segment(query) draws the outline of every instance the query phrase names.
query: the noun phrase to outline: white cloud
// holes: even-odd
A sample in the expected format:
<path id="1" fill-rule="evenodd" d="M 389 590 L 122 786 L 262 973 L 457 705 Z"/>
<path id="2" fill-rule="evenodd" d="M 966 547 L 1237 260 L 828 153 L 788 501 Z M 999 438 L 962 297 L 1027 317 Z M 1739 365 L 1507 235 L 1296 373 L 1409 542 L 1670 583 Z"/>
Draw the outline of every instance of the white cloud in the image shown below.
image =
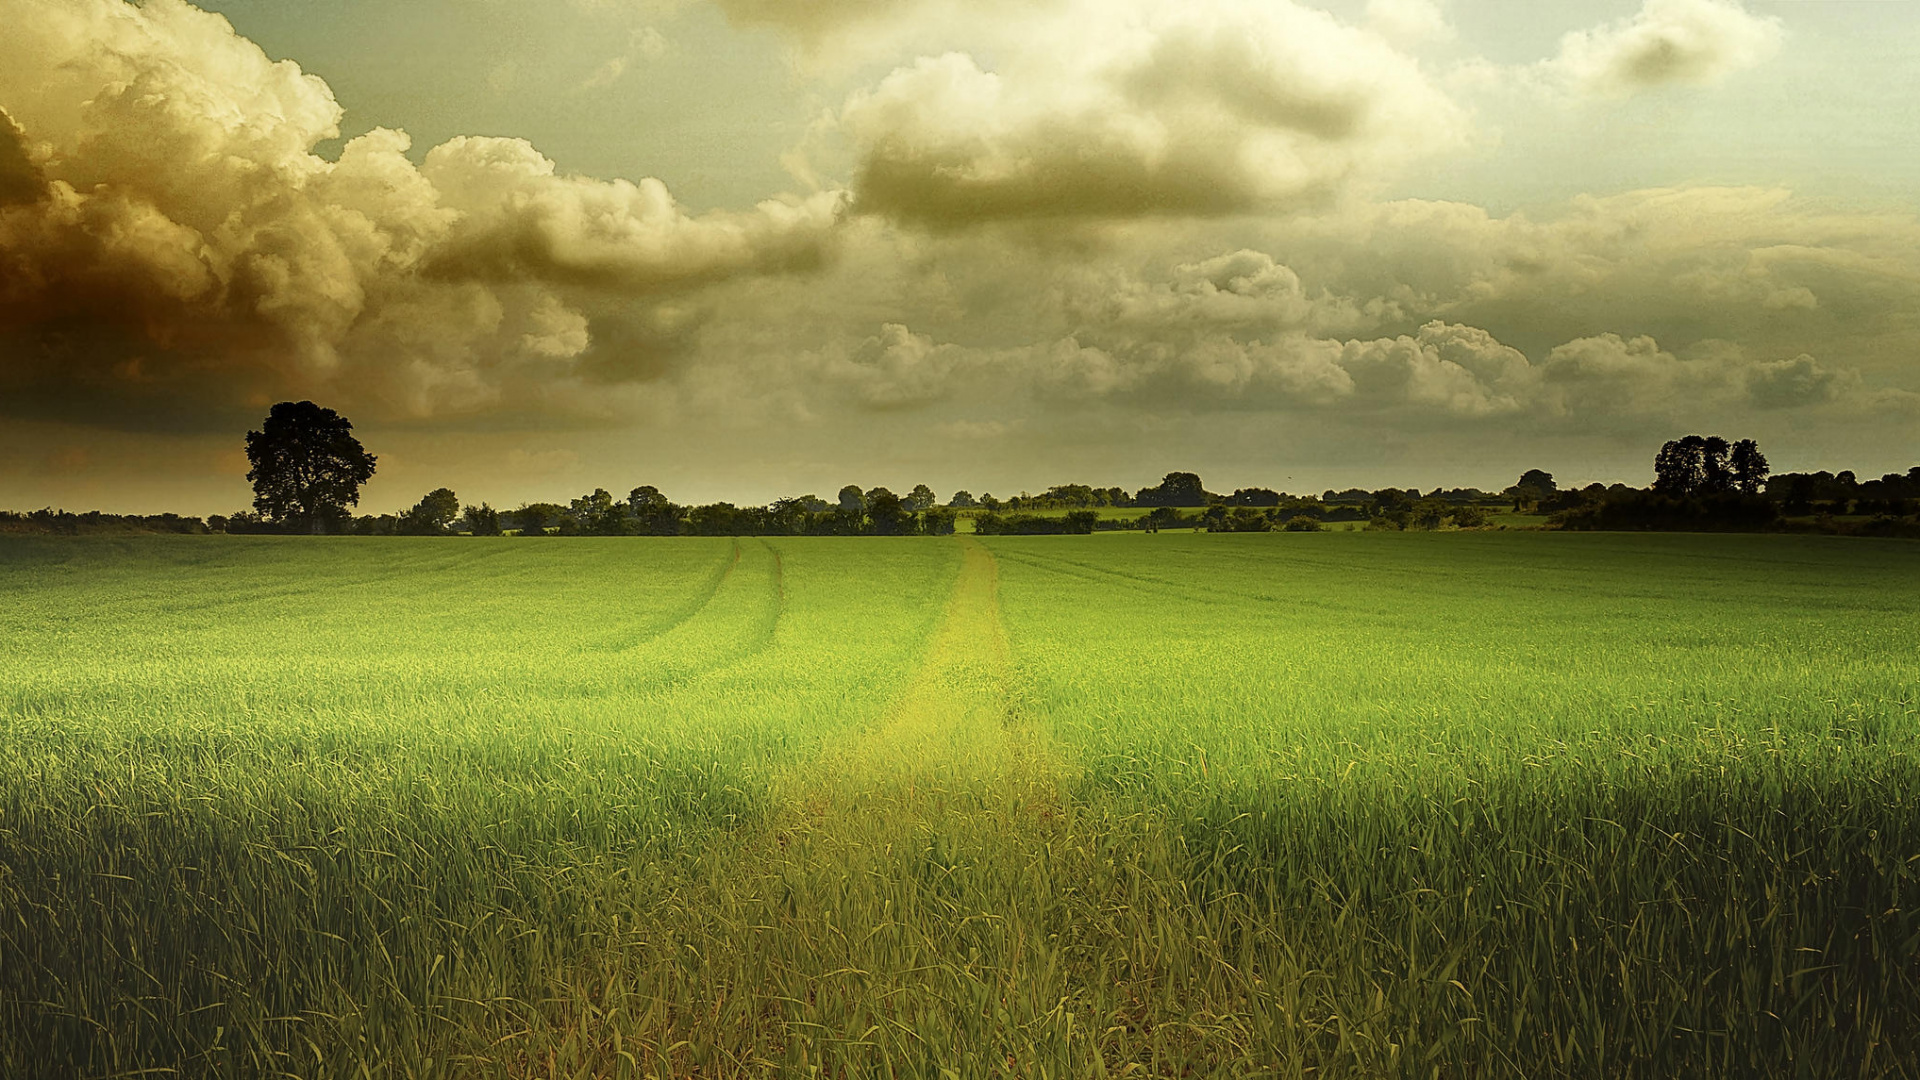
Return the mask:
<path id="1" fill-rule="evenodd" d="M 1211 215 L 1254 209 L 1282 209 L 1323 202 L 1410 160 L 1457 142 L 1466 130 L 1463 115 L 1408 59 L 1378 38 L 1287 0 L 1202 0 L 1172 6 L 1135 0 L 1090 0 L 1021 22 L 1021 39 L 1005 43 L 992 67 L 967 52 L 924 57 L 848 98 L 837 123 L 857 154 L 856 191 L 860 208 L 939 226 L 1009 218 L 1105 218 L 1168 214 Z"/>
<path id="2" fill-rule="evenodd" d="M 1826 368 L 1804 352 L 1793 359 L 1767 362 L 1753 366 L 1747 374 L 1747 391 L 1754 404 L 1762 408 L 1776 409 L 1801 407 L 1831 402 L 1846 392 L 1857 390 L 1859 381 L 1857 373 Z"/>
<path id="3" fill-rule="evenodd" d="M 1777 53 L 1785 36 L 1779 18 L 1752 15 L 1738 0 L 1647 0 L 1636 16 L 1606 26 L 1573 32 L 1563 38 L 1559 54 L 1548 68 L 1581 90 L 1606 96 L 1625 96 L 1669 85 L 1700 85 L 1715 82 L 1733 73 L 1763 64 Z"/>
<path id="4" fill-rule="evenodd" d="M 922 407 L 944 398 L 951 392 L 953 375 L 974 356 L 969 351 L 950 345 L 936 345 L 928 335 L 915 333 L 902 324 L 885 324 L 878 335 L 866 338 L 844 355 L 829 357 L 821 363 L 827 378 L 846 384 L 859 404 L 869 409 L 888 410 Z"/>
<path id="5" fill-rule="evenodd" d="M 1203 330 L 1227 327 L 1274 330 L 1305 325 L 1315 314 L 1315 302 L 1306 295 L 1297 273 L 1262 251 L 1242 250 L 1174 266 L 1165 281 L 1149 282 L 1128 274 L 1090 281 L 1081 290 L 1088 294 L 1069 298 L 1073 314 L 1081 319 L 1120 327 L 1152 326 L 1164 332 L 1180 325 Z"/>

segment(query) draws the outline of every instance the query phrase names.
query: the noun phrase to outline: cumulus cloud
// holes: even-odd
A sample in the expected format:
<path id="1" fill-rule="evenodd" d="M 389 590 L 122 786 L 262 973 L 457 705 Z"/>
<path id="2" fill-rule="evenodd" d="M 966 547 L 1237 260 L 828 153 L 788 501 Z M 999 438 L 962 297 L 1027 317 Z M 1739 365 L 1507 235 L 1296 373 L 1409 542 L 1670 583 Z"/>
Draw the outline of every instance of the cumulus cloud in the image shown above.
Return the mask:
<path id="1" fill-rule="evenodd" d="M 995 219 L 1213 215 L 1256 209 L 1282 209 L 1321 202 L 1394 166 L 1457 141 L 1466 127 L 1461 113 L 1410 60 L 1379 38 L 1288 0 L 1211 0 L 1170 6 L 1139 0 L 1087 0 L 1023 23 L 1021 39 L 1005 43 L 995 65 L 963 51 L 923 57 L 848 98 L 836 121 L 857 157 L 855 188 L 860 208 L 919 223 L 950 226 Z"/>
<path id="2" fill-rule="evenodd" d="M 1068 398 L 1122 400 L 1162 410 L 1175 407 L 1291 410 L 1317 413 L 1390 416 L 1397 425 L 1432 426 L 1496 422 L 1531 431 L 1626 431 L 1738 414 L 1748 409 L 1805 409 L 1839 402 L 1870 407 L 1887 396 L 1864 392 L 1858 371 L 1829 367 L 1804 354 L 1791 360 L 1753 360 L 1736 347 L 1682 359 L 1647 336 L 1624 337 L 1610 332 L 1561 342 L 1536 363 L 1483 328 L 1434 320 L 1407 335 L 1339 340 L 1294 333 L 1263 341 L 1213 334 L 1172 346 L 1140 337 L 1091 348 L 1076 338 L 1001 355 L 1000 364 L 1022 369 L 1042 393 Z"/>
<path id="3" fill-rule="evenodd" d="M 1211 223 L 1142 222 L 1109 232 L 1101 245 L 1041 251 L 991 230 L 930 234 L 861 218 L 826 277 L 743 282 L 730 306 L 756 313 L 703 340 L 705 356 L 769 356 L 738 389 L 808 401 L 808 415 L 830 415 L 836 405 L 867 413 L 1160 416 L 1271 410 L 1434 429 L 1627 434 L 1745 414 L 1869 409 L 1883 388 L 1911 381 L 1912 311 L 1920 301 L 1920 229 L 1907 217 L 1842 214 L 1765 189 L 1691 189 L 1576 200 L 1555 218 L 1495 217 L 1474 206 L 1413 202 L 1345 208 L 1325 216 Z M 782 344 L 809 339 L 799 363 L 782 365 Z M 1811 306 L 1778 300 L 1802 291 L 1817 298 Z"/>
<path id="4" fill-rule="evenodd" d="M 1176 264 L 1164 280 L 1150 282 L 1124 273 L 1083 283 L 1067 300 L 1074 315 L 1084 321 L 1115 327 L 1151 327 L 1162 333 L 1181 327 L 1211 330 L 1229 326 L 1268 331 L 1304 325 L 1315 316 L 1315 299 L 1308 297 L 1297 274 L 1265 252 L 1242 249 L 1195 262 Z"/>
<path id="5" fill-rule="evenodd" d="M 36 163 L 30 158 L 24 133 L 4 108 L 0 108 L 0 206 L 35 202 L 44 196 L 47 189 L 45 179 Z"/>
<path id="6" fill-rule="evenodd" d="M 1747 373 L 1747 391 L 1754 404 L 1762 408 L 1773 409 L 1793 408 L 1830 402 L 1846 392 L 1857 389 L 1860 380 L 1856 372 L 1830 370 L 1805 353 L 1791 359 L 1766 362 L 1756 365 Z"/>
<path id="7" fill-rule="evenodd" d="M 1778 52 L 1784 35 L 1780 19 L 1750 14 L 1739 0 L 1646 0 L 1641 10 L 1631 18 L 1605 26 L 1573 32 L 1563 37 L 1559 54 L 1548 67 L 1580 90 L 1618 98 L 1669 85 L 1703 85 L 1770 60 Z"/>
<path id="8" fill-rule="evenodd" d="M 1520 413 L 1532 408 L 1538 377 L 1523 355 L 1477 328 L 1434 321 L 1411 334 L 1377 338 L 1340 340 L 1297 333 L 1249 340 L 1220 332 L 1174 344 L 1143 338 L 1106 345 L 1118 373 L 1099 384 L 1080 382 L 1063 385 L 1044 368 L 1039 374 L 1043 385 L 1068 389 L 1086 396 L 1127 394 L 1163 407 L 1180 402 L 1189 406 L 1304 410 L 1341 413 L 1395 412 L 1405 416 L 1459 420 Z"/>
<path id="9" fill-rule="evenodd" d="M 431 273 L 450 277 L 527 278 L 625 291 L 648 291 L 759 269 L 805 264 L 820 257 L 821 229 L 833 219 L 837 197 L 829 193 L 804 201 L 767 201 L 747 213 L 714 212 L 694 219 L 681 210 L 661 180 L 605 180 L 557 176 L 555 166 L 524 140 L 459 136 L 429 151 L 419 172 L 456 223 L 426 262 Z"/>
<path id="10" fill-rule="evenodd" d="M 1548 408 L 1557 415 L 1583 418 L 1606 417 L 1643 419 L 1725 405 L 1739 390 L 1725 364 L 1712 361 L 1683 362 L 1645 335 L 1628 338 L 1610 332 L 1567 342 L 1552 349 L 1542 367 Z"/>
<path id="11" fill-rule="evenodd" d="M 431 150 L 416 168 L 404 133 L 378 129 L 349 142 L 335 163 L 312 152 L 319 141 L 337 136 L 341 111 L 326 84 L 289 61 L 273 62 L 222 19 L 178 0 L 0 0 L 0 17 L 11 29 L 0 45 L 0 384 L 17 409 L 59 399 L 107 424 L 119 413 L 257 406 L 268 395 L 326 393 L 379 411 L 427 415 L 523 406 L 568 374 L 555 367 L 592 354 L 590 316 L 619 304 L 658 304 L 710 281 L 815 262 L 838 213 L 837 195 L 767 202 L 749 211 L 688 214 L 658 180 L 604 181 L 564 175 L 524 140 L 459 137 Z"/>
<path id="12" fill-rule="evenodd" d="M 1552 215 L 1496 215 L 1467 204 L 1412 200 L 1367 206 L 1290 222 L 1284 231 L 1284 252 L 1310 292 L 1350 298 L 1357 321 L 1349 332 L 1366 333 L 1368 315 L 1384 330 L 1432 319 L 1483 326 L 1537 358 L 1560 343 L 1609 331 L 1689 347 L 1708 338 L 1739 342 L 1763 356 L 1843 356 L 1873 377 L 1909 379 L 1908 358 L 1919 341 L 1909 314 L 1920 302 L 1920 224 L 1910 214 L 1850 212 L 1764 188 L 1651 189 L 1603 198 L 1579 197 Z"/>
<path id="13" fill-rule="evenodd" d="M 827 357 L 823 365 L 827 377 L 846 384 L 860 405 L 877 410 L 893 410 L 923 406 L 947 397 L 956 374 L 976 358 L 969 351 L 950 344 L 936 345 L 930 336 L 914 332 L 902 324 L 885 324 L 877 335 L 866 338 L 845 354 Z"/>

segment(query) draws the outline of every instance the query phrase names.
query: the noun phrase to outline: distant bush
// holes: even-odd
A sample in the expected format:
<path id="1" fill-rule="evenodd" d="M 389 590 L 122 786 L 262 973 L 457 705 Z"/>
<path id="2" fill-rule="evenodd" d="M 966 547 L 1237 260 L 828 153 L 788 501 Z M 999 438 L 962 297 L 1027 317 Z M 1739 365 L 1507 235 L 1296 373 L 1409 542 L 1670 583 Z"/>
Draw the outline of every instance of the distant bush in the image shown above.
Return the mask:
<path id="1" fill-rule="evenodd" d="M 1038 535 L 1091 534 L 1100 518 L 1096 511 L 1080 510 L 1057 517 L 1032 514 L 1003 514 L 988 512 L 977 515 L 974 519 L 976 533 L 982 535 Z"/>
<path id="2" fill-rule="evenodd" d="M 1554 514 L 1549 524 L 1574 531 L 1758 531 L 1774 524 L 1779 517 L 1776 505 L 1762 496 L 1733 493 L 1686 496 L 1669 495 L 1650 491 L 1630 491 Z"/>
<path id="3" fill-rule="evenodd" d="M 46 508 L 26 513 L 0 511 L 0 532 L 33 533 L 60 535 L 89 535 L 123 533 L 201 534 L 209 531 L 207 523 L 199 517 L 188 517 L 170 513 L 154 515 L 120 515 L 91 511 L 80 513 Z"/>
<path id="4" fill-rule="evenodd" d="M 1320 520 L 1307 515 L 1297 515 L 1288 519 L 1282 527 L 1284 531 L 1293 532 L 1304 532 L 1323 531 L 1323 526 Z"/>
<path id="5" fill-rule="evenodd" d="M 1488 515 L 1484 509 L 1478 506 L 1468 505 L 1455 508 L 1450 515 L 1453 524 L 1460 529 L 1485 527 L 1489 521 Z"/>
<path id="6" fill-rule="evenodd" d="M 1268 514 L 1247 506 L 1237 506 L 1230 509 L 1223 505 L 1217 505 L 1209 508 L 1204 516 L 1209 532 L 1268 532 L 1273 528 L 1273 518 Z"/>

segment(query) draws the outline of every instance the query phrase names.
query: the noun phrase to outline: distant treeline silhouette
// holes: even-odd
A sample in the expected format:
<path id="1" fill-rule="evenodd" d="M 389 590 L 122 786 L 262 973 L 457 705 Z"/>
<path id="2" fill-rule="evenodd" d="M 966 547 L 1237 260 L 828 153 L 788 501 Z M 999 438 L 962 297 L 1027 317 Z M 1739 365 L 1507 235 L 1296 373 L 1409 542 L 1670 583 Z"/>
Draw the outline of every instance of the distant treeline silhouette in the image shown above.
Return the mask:
<path id="1" fill-rule="evenodd" d="M 1472 529 L 1499 526 L 1503 514 L 1529 515 L 1525 524 L 1573 530 L 1808 531 L 1920 537 L 1920 466 L 1861 482 L 1852 471 L 1774 474 L 1754 440 L 1691 435 L 1665 443 L 1655 458 L 1655 480 L 1648 489 L 1619 484 L 1561 489 L 1552 474 L 1533 468 L 1500 493 L 1471 488 L 1347 490 L 1295 495 L 1260 486 L 1214 494 L 1195 472 L 1170 472 L 1157 484 L 1135 490 L 1067 483 L 1003 499 L 960 489 L 942 503 L 925 483 L 900 496 L 884 487 L 843 486 L 832 502 L 809 493 L 745 507 L 726 502 L 681 506 L 652 485 L 635 486 L 623 499 L 600 487 L 565 503 L 528 502 L 510 510 L 463 503 L 451 488 L 435 488 L 402 514 L 354 515 L 349 511 L 376 462 L 351 435 L 351 424 L 331 410 L 304 402 L 276 404 L 262 431 L 249 433 L 247 446 L 256 496 L 254 510 L 214 516 L 77 514 L 47 509 L 25 513 L 0 512 L 0 531 L 55 533 L 315 533 L 438 536 L 896 536 L 952 534 L 963 517 L 979 535 L 1017 535 L 1190 528 L 1218 532 L 1315 531 L 1332 524 L 1391 530 Z"/>
<path id="2" fill-rule="evenodd" d="M 436 489 L 405 513 L 348 517 L 331 531 L 355 535 L 694 536 L 763 535 L 950 535 L 963 515 L 980 535 L 1012 535 L 1190 528 L 1219 532 L 1312 531 L 1339 524 L 1406 530 L 1489 527 L 1507 512 L 1545 517 L 1544 525 L 1571 530 L 1817 531 L 1920 536 L 1920 467 L 1862 482 L 1851 471 L 1780 474 L 1767 480 L 1756 495 L 1734 491 L 1678 491 L 1599 484 L 1563 490 L 1543 471 L 1529 470 L 1524 481 L 1496 493 L 1473 489 L 1352 489 L 1297 496 L 1259 488 L 1179 497 L 1177 505 L 1159 501 L 1164 483 L 1129 496 L 1079 485 L 1057 485 L 1042 493 L 1001 499 L 958 492 L 943 505 L 927 505 L 915 496 L 897 497 L 884 488 L 846 489 L 833 504 L 809 495 L 744 508 L 727 502 L 682 507 L 646 485 L 617 500 L 603 488 L 563 504 L 540 501 L 501 512 L 484 503 L 464 506 L 450 489 Z M 25 513 L 0 511 L 0 531 L 63 534 L 160 533 L 279 533 L 308 531 L 246 512 L 204 518 L 174 514 L 126 515 L 44 509 Z M 1145 513 L 1114 515 L 1111 510 L 1144 509 Z M 1105 501 L 1090 501 L 1089 490 L 1105 494 Z"/>

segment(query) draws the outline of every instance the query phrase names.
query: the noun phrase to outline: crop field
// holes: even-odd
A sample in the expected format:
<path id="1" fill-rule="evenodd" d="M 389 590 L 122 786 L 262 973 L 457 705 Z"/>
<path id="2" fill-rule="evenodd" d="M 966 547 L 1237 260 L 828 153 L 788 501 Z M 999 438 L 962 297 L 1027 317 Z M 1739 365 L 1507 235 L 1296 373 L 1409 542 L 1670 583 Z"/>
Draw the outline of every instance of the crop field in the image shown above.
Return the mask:
<path id="1" fill-rule="evenodd" d="M 1340 532 L 859 539 L 0 538 L 0 1075 L 50 1077 L 1429 1077 L 1920 1076 L 1920 544 L 1832 537 Z"/>

